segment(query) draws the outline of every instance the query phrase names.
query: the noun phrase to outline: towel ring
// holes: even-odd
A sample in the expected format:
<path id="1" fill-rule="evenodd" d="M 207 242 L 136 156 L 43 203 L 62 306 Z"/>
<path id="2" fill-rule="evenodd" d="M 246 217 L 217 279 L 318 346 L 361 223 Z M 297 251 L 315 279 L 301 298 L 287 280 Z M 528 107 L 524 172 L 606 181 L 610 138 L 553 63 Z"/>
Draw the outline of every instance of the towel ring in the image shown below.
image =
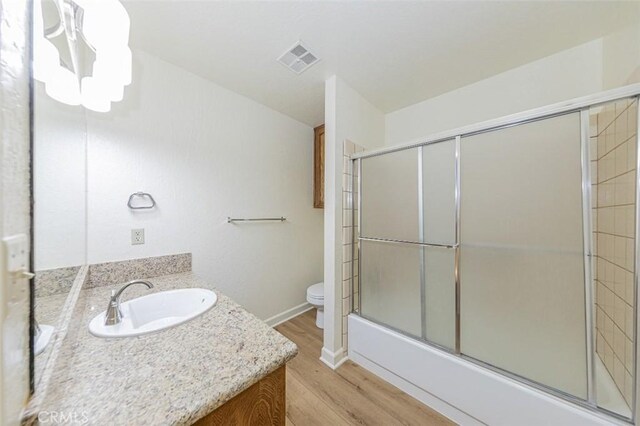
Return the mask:
<path id="1" fill-rule="evenodd" d="M 147 209 L 151 209 L 155 207 L 156 203 L 154 199 L 151 194 L 144 192 L 136 192 L 132 194 L 131 194 L 127 203 L 127 205 L 130 209 L 134 210 Z M 142 206 L 134 206 L 132 205 L 132 201 L 135 197 L 144 197 L 148 198 L 151 203 L 150 205 Z"/>

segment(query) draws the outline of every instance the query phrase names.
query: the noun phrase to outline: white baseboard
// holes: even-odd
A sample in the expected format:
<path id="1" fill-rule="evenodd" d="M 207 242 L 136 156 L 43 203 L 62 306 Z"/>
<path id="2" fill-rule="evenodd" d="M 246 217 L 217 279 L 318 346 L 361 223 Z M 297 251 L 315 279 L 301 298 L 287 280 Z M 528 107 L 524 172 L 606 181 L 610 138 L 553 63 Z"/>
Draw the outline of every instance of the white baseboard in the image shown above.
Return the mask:
<path id="1" fill-rule="evenodd" d="M 323 347 L 322 350 L 320 360 L 325 364 L 334 370 L 341 366 L 341 365 L 348 360 L 347 354 L 344 350 L 344 348 L 339 348 L 336 352 L 332 352 L 325 347 Z"/>
<path id="2" fill-rule="evenodd" d="M 270 326 L 274 327 L 295 317 L 313 308 L 313 306 L 306 302 L 301 304 L 269 318 L 264 321 Z"/>

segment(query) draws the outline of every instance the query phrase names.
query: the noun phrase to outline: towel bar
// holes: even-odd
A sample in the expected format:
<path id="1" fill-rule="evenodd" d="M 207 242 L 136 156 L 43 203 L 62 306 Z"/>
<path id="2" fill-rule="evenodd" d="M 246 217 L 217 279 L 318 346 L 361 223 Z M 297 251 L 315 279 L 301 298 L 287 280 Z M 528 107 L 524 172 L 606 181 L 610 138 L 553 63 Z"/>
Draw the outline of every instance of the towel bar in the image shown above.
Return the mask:
<path id="1" fill-rule="evenodd" d="M 278 221 L 283 222 L 287 220 L 285 217 L 273 218 L 234 218 L 228 217 L 227 219 L 227 223 L 241 222 L 260 221 Z"/>

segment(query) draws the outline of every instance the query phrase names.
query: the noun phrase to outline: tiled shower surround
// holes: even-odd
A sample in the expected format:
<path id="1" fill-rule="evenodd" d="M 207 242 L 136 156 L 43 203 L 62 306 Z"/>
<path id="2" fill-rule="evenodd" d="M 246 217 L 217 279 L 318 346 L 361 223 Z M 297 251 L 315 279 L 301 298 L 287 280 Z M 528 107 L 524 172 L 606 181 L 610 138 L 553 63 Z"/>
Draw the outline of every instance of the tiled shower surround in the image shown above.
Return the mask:
<path id="1" fill-rule="evenodd" d="M 596 351 L 628 404 L 632 404 L 633 370 L 634 252 L 637 130 L 637 101 L 625 100 L 602 106 L 598 112 L 591 115 L 591 136 L 590 140 L 592 187 L 592 211 L 594 258 L 594 271 L 596 294 Z"/>
<path id="2" fill-rule="evenodd" d="M 353 233 L 355 229 L 353 221 L 354 213 L 357 218 L 357 194 L 358 188 L 353 186 L 353 175 L 357 175 L 357 170 L 353 169 L 350 157 L 354 153 L 364 151 L 364 148 L 350 141 L 344 140 L 343 157 L 343 216 L 342 220 L 343 228 L 342 242 L 343 252 L 342 258 L 343 260 L 342 277 L 343 281 L 342 292 L 342 337 L 343 347 L 346 352 L 348 346 L 347 331 L 347 317 L 351 310 L 351 287 L 353 284 L 354 289 L 355 302 L 357 303 L 358 297 L 358 261 L 357 241 L 355 248 L 353 245 Z M 353 270 L 353 283 L 351 276 L 352 268 Z"/>

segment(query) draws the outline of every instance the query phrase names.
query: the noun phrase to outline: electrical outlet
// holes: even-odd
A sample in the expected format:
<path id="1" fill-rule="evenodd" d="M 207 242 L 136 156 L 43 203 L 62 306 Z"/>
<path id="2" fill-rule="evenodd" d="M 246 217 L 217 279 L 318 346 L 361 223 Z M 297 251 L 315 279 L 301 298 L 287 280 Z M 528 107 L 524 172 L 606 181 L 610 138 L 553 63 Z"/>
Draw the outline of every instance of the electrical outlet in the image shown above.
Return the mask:
<path id="1" fill-rule="evenodd" d="M 132 229 L 131 232 L 131 244 L 133 245 L 137 245 L 144 244 L 145 240 L 144 229 Z"/>

